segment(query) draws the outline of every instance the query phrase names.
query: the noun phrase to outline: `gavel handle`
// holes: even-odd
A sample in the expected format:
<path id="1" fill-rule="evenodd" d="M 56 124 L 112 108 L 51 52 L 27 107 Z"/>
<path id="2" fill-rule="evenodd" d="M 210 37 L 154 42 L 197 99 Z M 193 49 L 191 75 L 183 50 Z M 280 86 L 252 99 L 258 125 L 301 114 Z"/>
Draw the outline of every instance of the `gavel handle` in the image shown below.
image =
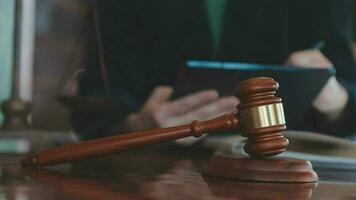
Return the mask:
<path id="1" fill-rule="evenodd" d="M 106 155 L 126 149 L 171 141 L 191 136 L 199 137 L 204 133 L 212 133 L 220 131 L 227 131 L 236 130 L 238 125 L 238 119 L 236 113 L 229 114 L 226 114 L 210 120 L 204 121 L 194 121 L 190 124 L 167 128 L 163 128 L 133 133 L 130 133 L 98 139 L 70 144 L 44 151 L 32 156 L 25 157 L 21 162 L 22 166 L 29 166 L 36 167 L 53 165 L 101 155 Z"/>

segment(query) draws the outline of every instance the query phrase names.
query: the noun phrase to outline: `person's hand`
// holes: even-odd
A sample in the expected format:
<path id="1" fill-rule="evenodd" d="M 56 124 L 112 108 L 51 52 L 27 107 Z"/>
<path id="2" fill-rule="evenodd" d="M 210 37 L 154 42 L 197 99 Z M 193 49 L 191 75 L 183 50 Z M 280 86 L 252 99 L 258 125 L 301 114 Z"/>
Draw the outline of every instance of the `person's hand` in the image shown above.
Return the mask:
<path id="1" fill-rule="evenodd" d="M 328 116 L 330 120 L 334 120 L 338 118 L 342 114 L 347 103 L 349 98 L 348 94 L 346 90 L 337 80 L 335 76 L 332 76 L 325 85 L 314 101 L 313 106 L 320 112 Z M 295 66 L 315 68 L 332 68 L 332 63 L 318 50 L 305 50 L 301 51 L 298 51 L 291 54 L 288 58 L 286 64 Z"/>
<path id="2" fill-rule="evenodd" d="M 230 113 L 236 110 L 236 106 L 239 102 L 237 98 L 233 96 L 223 97 L 219 97 L 217 91 L 213 90 L 207 90 L 194 93 L 173 101 L 170 100 L 173 90 L 171 87 L 165 86 L 157 86 L 154 90 L 140 111 L 132 114 L 128 118 L 128 124 L 132 132 L 133 131 L 138 131 L 157 128 L 169 127 L 189 123 L 194 120 L 206 120 L 226 113 Z"/>

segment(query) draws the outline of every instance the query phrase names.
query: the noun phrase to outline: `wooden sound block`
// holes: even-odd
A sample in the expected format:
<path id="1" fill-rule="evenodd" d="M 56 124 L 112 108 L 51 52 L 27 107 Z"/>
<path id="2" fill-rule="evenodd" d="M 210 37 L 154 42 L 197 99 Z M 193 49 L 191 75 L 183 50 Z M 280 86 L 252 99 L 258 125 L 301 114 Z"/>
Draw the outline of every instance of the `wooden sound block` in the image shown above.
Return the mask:
<path id="1" fill-rule="evenodd" d="M 209 162 L 205 165 L 203 170 L 203 174 L 209 176 L 247 181 L 268 182 L 303 183 L 314 182 L 318 182 L 318 177 L 316 173 L 313 169 L 312 165 L 309 161 L 293 159 L 283 158 L 255 159 L 256 158 L 241 157 L 230 155 L 215 154 Z"/>

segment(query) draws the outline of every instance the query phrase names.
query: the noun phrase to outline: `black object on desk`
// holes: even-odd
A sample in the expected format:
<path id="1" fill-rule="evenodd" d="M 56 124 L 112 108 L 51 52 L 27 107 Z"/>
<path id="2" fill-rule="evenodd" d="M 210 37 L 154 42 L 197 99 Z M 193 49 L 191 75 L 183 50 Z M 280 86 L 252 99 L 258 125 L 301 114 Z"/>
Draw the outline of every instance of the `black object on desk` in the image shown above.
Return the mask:
<path id="1" fill-rule="evenodd" d="M 175 98 L 194 92 L 206 89 L 216 89 L 221 96 L 232 95 L 234 90 L 233 86 L 240 81 L 246 79 L 253 77 L 268 76 L 276 80 L 281 85 L 276 95 L 283 98 L 286 118 L 288 128 L 296 128 L 301 122 L 306 113 L 309 109 L 313 101 L 330 77 L 335 74 L 335 69 L 331 68 L 327 69 L 323 68 L 303 68 L 291 66 L 279 65 L 264 65 L 249 63 L 227 62 L 204 61 L 198 60 L 191 60 L 186 63 L 186 67 L 178 76 L 175 86 Z"/>

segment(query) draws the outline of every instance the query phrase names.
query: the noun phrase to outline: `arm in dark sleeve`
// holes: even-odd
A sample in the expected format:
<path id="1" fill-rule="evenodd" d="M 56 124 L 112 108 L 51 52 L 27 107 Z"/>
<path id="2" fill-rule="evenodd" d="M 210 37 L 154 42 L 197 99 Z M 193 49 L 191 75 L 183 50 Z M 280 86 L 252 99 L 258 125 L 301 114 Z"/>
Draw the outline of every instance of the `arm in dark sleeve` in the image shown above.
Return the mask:
<path id="1" fill-rule="evenodd" d="M 145 58 L 143 33 L 141 29 L 141 23 L 139 0 L 121 1 L 123 0 L 108 0 L 102 1 L 97 1 L 99 16 L 99 23 L 103 45 L 104 58 L 106 62 L 107 74 L 109 86 L 109 94 L 106 94 L 103 83 L 98 56 L 97 47 L 92 53 L 90 62 L 80 82 L 80 87 L 79 95 L 89 98 L 108 99 L 116 104 L 120 109 L 107 108 L 101 109 L 86 108 L 73 110 L 72 118 L 74 130 L 79 133 L 82 138 L 87 139 L 111 135 L 123 131 L 126 117 L 129 113 L 138 109 L 142 104 L 146 94 L 142 91 L 147 91 L 145 81 L 145 76 L 148 66 Z"/>
<path id="2" fill-rule="evenodd" d="M 341 84 L 345 87 L 349 95 L 349 100 L 343 116 L 338 120 L 334 122 L 331 122 L 322 117 L 317 117 L 316 126 L 316 130 L 323 132 L 343 136 L 356 132 L 356 65 L 352 55 L 351 45 L 352 31 L 352 19 L 351 12 L 352 4 L 351 0 L 329 0 L 329 15 L 328 24 L 329 28 L 326 36 L 324 53 L 334 65 L 336 69 L 336 77 Z"/>

